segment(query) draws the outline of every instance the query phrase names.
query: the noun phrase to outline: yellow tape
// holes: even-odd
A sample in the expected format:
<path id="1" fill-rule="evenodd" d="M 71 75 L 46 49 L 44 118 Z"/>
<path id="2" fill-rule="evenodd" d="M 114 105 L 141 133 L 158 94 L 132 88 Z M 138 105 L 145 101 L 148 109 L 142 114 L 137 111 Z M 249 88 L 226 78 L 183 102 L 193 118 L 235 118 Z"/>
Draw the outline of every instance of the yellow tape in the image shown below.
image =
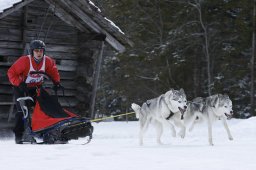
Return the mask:
<path id="1" fill-rule="evenodd" d="M 121 116 L 133 114 L 136 112 L 129 112 L 127 113 L 121 114 L 107 117 L 99 118 L 91 120 L 91 122 L 94 122 L 108 119 Z"/>

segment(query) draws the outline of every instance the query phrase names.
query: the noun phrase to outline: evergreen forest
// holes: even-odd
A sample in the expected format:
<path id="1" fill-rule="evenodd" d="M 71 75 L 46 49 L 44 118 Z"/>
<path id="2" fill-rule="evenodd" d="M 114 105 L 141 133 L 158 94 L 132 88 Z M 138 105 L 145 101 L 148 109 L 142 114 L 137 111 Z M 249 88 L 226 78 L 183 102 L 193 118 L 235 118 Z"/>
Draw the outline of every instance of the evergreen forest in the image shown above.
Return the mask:
<path id="1" fill-rule="evenodd" d="M 254 103 L 255 95 L 254 89 L 255 85 L 254 63 L 255 49 L 255 0 L 240 1 L 236 0 L 103 0 L 94 0 L 95 4 L 125 33 L 134 44 L 134 47 L 128 47 L 124 53 L 113 56 L 108 56 L 103 59 L 103 64 L 101 70 L 100 82 L 98 86 L 96 110 L 98 114 L 113 115 L 124 113 L 132 111 L 130 105 L 134 102 L 140 105 L 146 100 L 157 97 L 169 90 L 170 88 L 177 89 L 183 88 L 189 101 L 196 97 L 206 97 L 217 93 L 228 94 L 233 102 L 234 117 L 239 118 L 247 118 L 255 115 Z M 129 119 L 134 119 L 134 114 Z"/>

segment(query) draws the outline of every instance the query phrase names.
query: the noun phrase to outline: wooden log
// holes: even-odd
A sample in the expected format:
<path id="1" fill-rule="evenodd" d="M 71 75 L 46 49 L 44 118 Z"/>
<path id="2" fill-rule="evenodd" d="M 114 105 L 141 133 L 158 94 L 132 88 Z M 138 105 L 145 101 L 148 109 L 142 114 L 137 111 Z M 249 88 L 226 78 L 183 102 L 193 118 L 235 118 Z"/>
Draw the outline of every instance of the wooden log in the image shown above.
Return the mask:
<path id="1" fill-rule="evenodd" d="M 23 1 L 16 4 L 11 8 L 10 8 L 6 10 L 4 10 L 4 12 L 0 14 L 0 19 L 1 19 L 10 14 L 18 10 L 24 6 L 28 4 L 34 0 L 25 0 L 27 1 Z"/>
<path id="2" fill-rule="evenodd" d="M 76 59 L 77 57 L 77 55 L 75 54 L 70 53 L 58 52 L 52 52 L 54 51 L 48 52 L 46 50 L 46 54 L 54 58 L 55 59 Z"/>
<path id="3" fill-rule="evenodd" d="M 7 137 L 13 136 L 12 135 L 12 130 L 14 126 L 14 121 L 12 122 L 8 122 L 7 123 L 6 118 L 2 118 L 0 121 L 0 129 L 5 132 Z"/>
<path id="4" fill-rule="evenodd" d="M 1 20 L 10 19 L 10 18 L 14 20 L 20 19 L 16 17 L 18 17 L 22 16 L 22 11 L 23 13 L 22 8 L 19 9 L 11 13 L 5 17 L 1 18 L 0 17 Z"/>
<path id="5" fill-rule="evenodd" d="M 41 10 L 46 11 L 47 10 L 49 5 L 44 1 L 35 1 L 31 3 L 26 6 L 30 7 L 31 9 L 38 10 L 36 11 Z"/>
<path id="6" fill-rule="evenodd" d="M 57 34 L 58 36 L 73 35 L 73 36 L 76 35 L 77 37 L 78 30 L 73 27 L 71 27 L 62 21 L 61 20 L 59 21 L 53 21 L 58 23 L 55 23 L 54 23 L 53 27 L 49 29 L 49 28 L 48 24 L 47 27 L 42 28 L 42 32 L 48 32 L 48 36 L 52 36 Z M 34 24 L 28 23 L 28 26 L 26 30 L 29 32 L 27 33 L 33 34 L 33 32 L 38 32 L 38 30 L 33 27 L 38 26 L 38 24 Z M 63 25 L 59 24 L 59 23 L 63 23 Z M 55 24 L 58 25 L 56 28 Z"/>
<path id="7" fill-rule="evenodd" d="M 13 100 L 13 95 L 1 95 L 0 102 L 1 103 L 2 102 L 12 102 Z M 1 105 L 2 104 L 0 104 L 0 105 Z"/>
<path id="8" fill-rule="evenodd" d="M 65 39 L 64 36 L 58 37 L 60 38 L 56 38 L 48 37 L 45 41 L 44 39 L 45 37 L 44 36 L 40 36 L 39 39 L 43 39 L 46 45 L 51 44 L 67 45 L 75 45 L 77 44 L 77 40 L 75 39 Z M 26 42 L 29 42 L 35 39 L 35 37 L 37 37 L 36 35 L 32 36 L 28 35 L 26 37 Z M 47 50 L 47 47 L 46 48 Z"/>
<path id="9" fill-rule="evenodd" d="M 23 33 L 22 32 L 20 29 L 8 28 L 4 28 L 0 27 L 0 33 L 4 35 L 1 36 L 8 34 L 17 35 L 15 36 L 19 36 Z"/>
<path id="10" fill-rule="evenodd" d="M 20 56 L 22 54 L 22 50 L 18 49 L 14 49 L 0 48 L 0 56 L 8 56 L 6 55 L 11 56 Z"/>
<path id="11" fill-rule="evenodd" d="M 61 105 L 61 106 L 66 107 L 74 107 L 79 103 L 77 99 L 74 97 L 59 97 L 59 101 Z"/>
<path id="12" fill-rule="evenodd" d="M 0 24 L 2 28 L 17 28 L 21 27 L 21 24 L 19 22 L 6 20 L 0 20 Z"/>
<path id="13" fill-rule="evenodd" d="M 1 33 L 0 36 L 0 41 L 21 41 L 21 35 L 16 35 L 9 33 Z"/>
<path id="14" fill-rule="evenodd" d="M 50 9 L 55 12 L 56 15 L 65 22 L 71 26 L 75 26 L 77 28 L 81 31 L 88 31 L 85 27 L 72 16 L 65 10 L 62 8 L 58 1 L 50 0 L 45 0 L 49 5 L 50 3 Z"/>
<path id="15" fill-rule="evenodd" d="M 9 64 L 5 64 L 8 63 L 10 62 L 3 62 L 3 66 L 1 66 L 2 61 L 1 63 L 0 61 L 0 77 L 6 77 L 7 76 L 7 72 L 9 68 Z M 0 81 L 0 83 L 1 83 L 1 82 Z"/>
<path id="16" fill-rule="evenodd" d="M 0 114 L 0 119 L 1 121 L 5 121 L 5 119 L 7 123 L 8 115 L 8 114 L 4 112 L 2 113 L 4 114 Z M 0 110 L 1 112 L 1 108 Z"/>
<path id="17" fill-rule="evenodd" d="M 0 62 L 0 66 L 11 66 L 12 64 L 13 63 L 5 62 Z"/>
<path id="18" fill-rule="evenodd" d="M 7 62 L 12 63 L 16 61 L 17 60 L 19 56 L 18 57 L 16 56 L 11 56 L 7 55 L 5 56 L 1 56 L 2 58 L 1 59 L 3 62 Z M 0 69 L 1 71 L 1 67 Z"/>
<path id="19" fill-rule="evenodd" d="M 23 49 L 22 43 L 21 43 L 17 41 L 16 42 L 14 41 L 0 41 L 0 48 L 16 49 Z"/>
<path id="20" fill-rule="evenodd" d="M 61 79 L 64 80 L 72 80 L 73 81 L 76 77 L 76 72 L 69 72 L 63 71 L 59 71 Z"/>
<path id="21" fill-rule="evenodd" d="M 65 89 L 76 89 L 76 85 L 77 85 L 75 81 L 71 80 L 61 80 L 62 87 L 63 85 Z M 49 87 L 50 87 L 52 86 L 52 82 L 48 80 L 48 82 L 47 80 L 44 84 L 48 86 Z"/>
<path id="22" fill-rule="evenodd" d="M 77 64 L 79 63 L 75 60 L 61 60 L 60 63 L 62 65 L 75 66 L 79 65 Z"/>
<path id="23" fill-rule="evenodd" d="M 50 51 L 56 52 L 60 52 L 73 53 L 77 52 L 77 48 L 78 47 L 74 46 L 69 45 L 71 46 L 67 46 L 61 45 L 63 46 L 57 45 L 47 45 L 47 51 L 52 52 Z"/>
<path id="24" fill-rule="evenodd" d="M 106 34 L 106 41 L 110 44 L 111 44 L 113 48 L 114 48 L 120 52 L 124 52 L 125 51 L 125 47 L 116 39 L 110 34 L 109 34 L 107 30 L 103 28 L 97 23 L 81 9 L 77 4 L 72 1 L 66 0 L 58 0 L 61 2 L 66 6 L 64 7 L 68 9 L 72 8 L 72 12 L 74 13 L 85 23 L 95 32 L 98 33 L 102 33 Z M 108 27 L 111 27 L 111 25 L 109 22 Z"/>
<path id="25" fill-rule="evenodd" d="M 6 106 L 11 105 L 16 104 L 13 102 L 0 102 L 0 106 L 4 105 L 8 105 Z"/>
<path id="26" fill-rule="evenodd" d="M 5 17 L 0 20 L 8 18 L 18 19 L 20 18 L 16 18 L 22 16 L 23 11 L 21 7 L 20 9 L 18 9 L 11 13 Z"/>
<path id="27" fill-rule="evenodd" d="M 62 65 L 57 65 L 58 70 L 63 71 L 76 71 L 76 66 L 64 65 L 66 66 Z"/>
<path id="28" fill-rule="evenodd" d="M 1 85 L 0 92 L 0 94 L 11 94 L 12 96 L 13 92 L 12 87 L 7 85 Z"/>
<path id="29" fill-rule="evenodd" d="M 0 115 L 5 115 L 6 120 L 8 117 L 10 105 L 1 105 L 0 108 Z"/>
<path id="30" fill-rule="evenodd" d="M 7 76 L 3 76 L 5 77 L 1 76 L 0 79 L 0 83 L 1 81 L 0 86 L 2 85 L 6 85 L 10 86 L 11 85 L 9 81 Z M 1 91 L 1 90 L 0 89 L 0 91 Z"/>
<path id="31" fill-rule="evenodd" d="M 77 32 L 70 30 L 70 32 L 66 31 L 61 31 L 63 30 L 59 31 L 54 29 L 56 28 L 53 28 L 49 30 L 48 31 L 48 27 L 45 29 L 43 29 L 42 28 L 41 33 L 39 28 L 39 30 L 37 29 L 31 29 L 28 23 L 28 29 L 26 29 L 26 32 L 27 36 L 31 37 L 36 36 L 37 36 L 39 32 L 40 32 L 40 36 L 45 37 L 47 34 L 47 40 L 48 38 L 64 40 L 65 39 L 72 42 L 72 41 L 77 40 Z"/>
<path id="32" fill-rule="evenodd" d="M 77 92 L 76 89 L 67 89 L 64 85 L 64 95 L 62 89 L 60 89 L 57 91 L 57 95 L 60 97 L 75 97 Z M 55 95 L 55 93 L 53 89 L 51 88 L 54 86 L 50 85 L 46 85 L 48 86 L 44 86 L 46 87 L 46 91 L 51 95 Z"/>
<path id="33" fill-rule="evenodd" d="M 58 31 L 62 32 L 66 31 L 68 32 L 70 30 L 77 30 L 76 28 L 69 25 L 65 22 L 64 21 L 57 18 L 58 19 L 54 19 L 53 23 L 48 21 L 46 21 L 46 24 L 44 28 L 42 29 L 44 30 L 48 30 L 48 29 L 51 24 L 51 30 L 50 28 L 49 32 L 54 31 Z M 28 18 L 28 20 L 27 24 L 29 29 L 32 30 L 37 30 L 41 28 L 40 24 L 39 24 L 35 22 L 33 22 L 33 18 Z M 69 32 L 72 33 L 72 32 L 73 31 Z"/>

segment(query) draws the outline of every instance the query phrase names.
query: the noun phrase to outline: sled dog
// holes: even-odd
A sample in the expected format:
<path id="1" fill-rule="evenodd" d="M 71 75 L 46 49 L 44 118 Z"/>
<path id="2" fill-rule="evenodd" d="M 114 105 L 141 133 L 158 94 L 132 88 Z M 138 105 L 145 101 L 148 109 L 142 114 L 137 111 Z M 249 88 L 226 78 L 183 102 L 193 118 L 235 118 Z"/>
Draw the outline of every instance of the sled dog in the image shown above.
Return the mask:
<path id="1" fill-rule="evenodd" d="M 163 94 L 156 98 L 148 100 L 147 101 L 143 103 L 141 107 L 138 105 L 134 103 L 132 103 L 131 107 L 135 112 L 140 124 L 139 141 L 140 145 L 143 145 L 143 136 L 147 129 L 148 129 L 148 125 L 151 123 L 155 126 L 157 133 L 157 143 L 162 145 L 161 138 L 163 131 L 163 126 L 166 122 L 167 123 L 171 126 L 172 134 L 175 138 L 176 132 L 173 124 L 174 124 L 182 129 L 181 130 L 179 134 L 183 139 L 185 136 L 185 132 L 186 130 L 182 120 L 184 115 L 184 113 L 187 107 L 187 102 L 185 93 L 183 89 L 177 90 L 172 89 Z"/>
<path id="2" fill-rule="evenodd" d="M 224 126 L 227 132 L 229 140 L 233 140 L 233 138 L 228 127 L 226 120 L 231 118 L 233 114 L 232 106 L 232 102 L 229 97 L 228 95 L 227 95 L 218 94 L 207 97 L 208 98 L 203 98 L 199 97 L 194 99 L 193 101 L 188 103 L 188 107 L 186 110 L 184 117 L 184 122 L 186 126 L 192 122 L 191 126 L 189 129 L 190 132 L 193 129 L 195 124 L 201 122 L 206 121 L 208 125 L 208 136 L 209 144 L 213 146 L 212 133 L 212 123 L 216 120 L 222 120 Z"/>

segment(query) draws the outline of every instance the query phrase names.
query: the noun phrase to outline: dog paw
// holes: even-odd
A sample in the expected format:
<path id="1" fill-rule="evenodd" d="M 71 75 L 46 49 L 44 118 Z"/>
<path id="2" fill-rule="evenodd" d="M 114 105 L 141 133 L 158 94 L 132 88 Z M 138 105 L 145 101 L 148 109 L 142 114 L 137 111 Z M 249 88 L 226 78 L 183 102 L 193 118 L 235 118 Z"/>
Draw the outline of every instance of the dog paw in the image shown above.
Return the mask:
<path id="1" fill-rule="evenodd" d="M 185 138 L 185 133 L 186 132 L 182 131 L 180 133 L 179 131 L 179 135 L 181 138 Z"/>
<path id="2" fill-rule="evenodd" d="M 159 140 L 156 142 L 160 145 L 163 145 L 163 143 Z"/>
<path id="3" fill-rule="evenodd" d="M 143 140 L 140 139 L 139 141 L 139 145 L 142 146 L 143 146 Z"/>
<path id="4" fill-rule="evenodd" d="M 213 143 L 212 138 L 209 138 L 209 145 L 213 146 Z"/>

